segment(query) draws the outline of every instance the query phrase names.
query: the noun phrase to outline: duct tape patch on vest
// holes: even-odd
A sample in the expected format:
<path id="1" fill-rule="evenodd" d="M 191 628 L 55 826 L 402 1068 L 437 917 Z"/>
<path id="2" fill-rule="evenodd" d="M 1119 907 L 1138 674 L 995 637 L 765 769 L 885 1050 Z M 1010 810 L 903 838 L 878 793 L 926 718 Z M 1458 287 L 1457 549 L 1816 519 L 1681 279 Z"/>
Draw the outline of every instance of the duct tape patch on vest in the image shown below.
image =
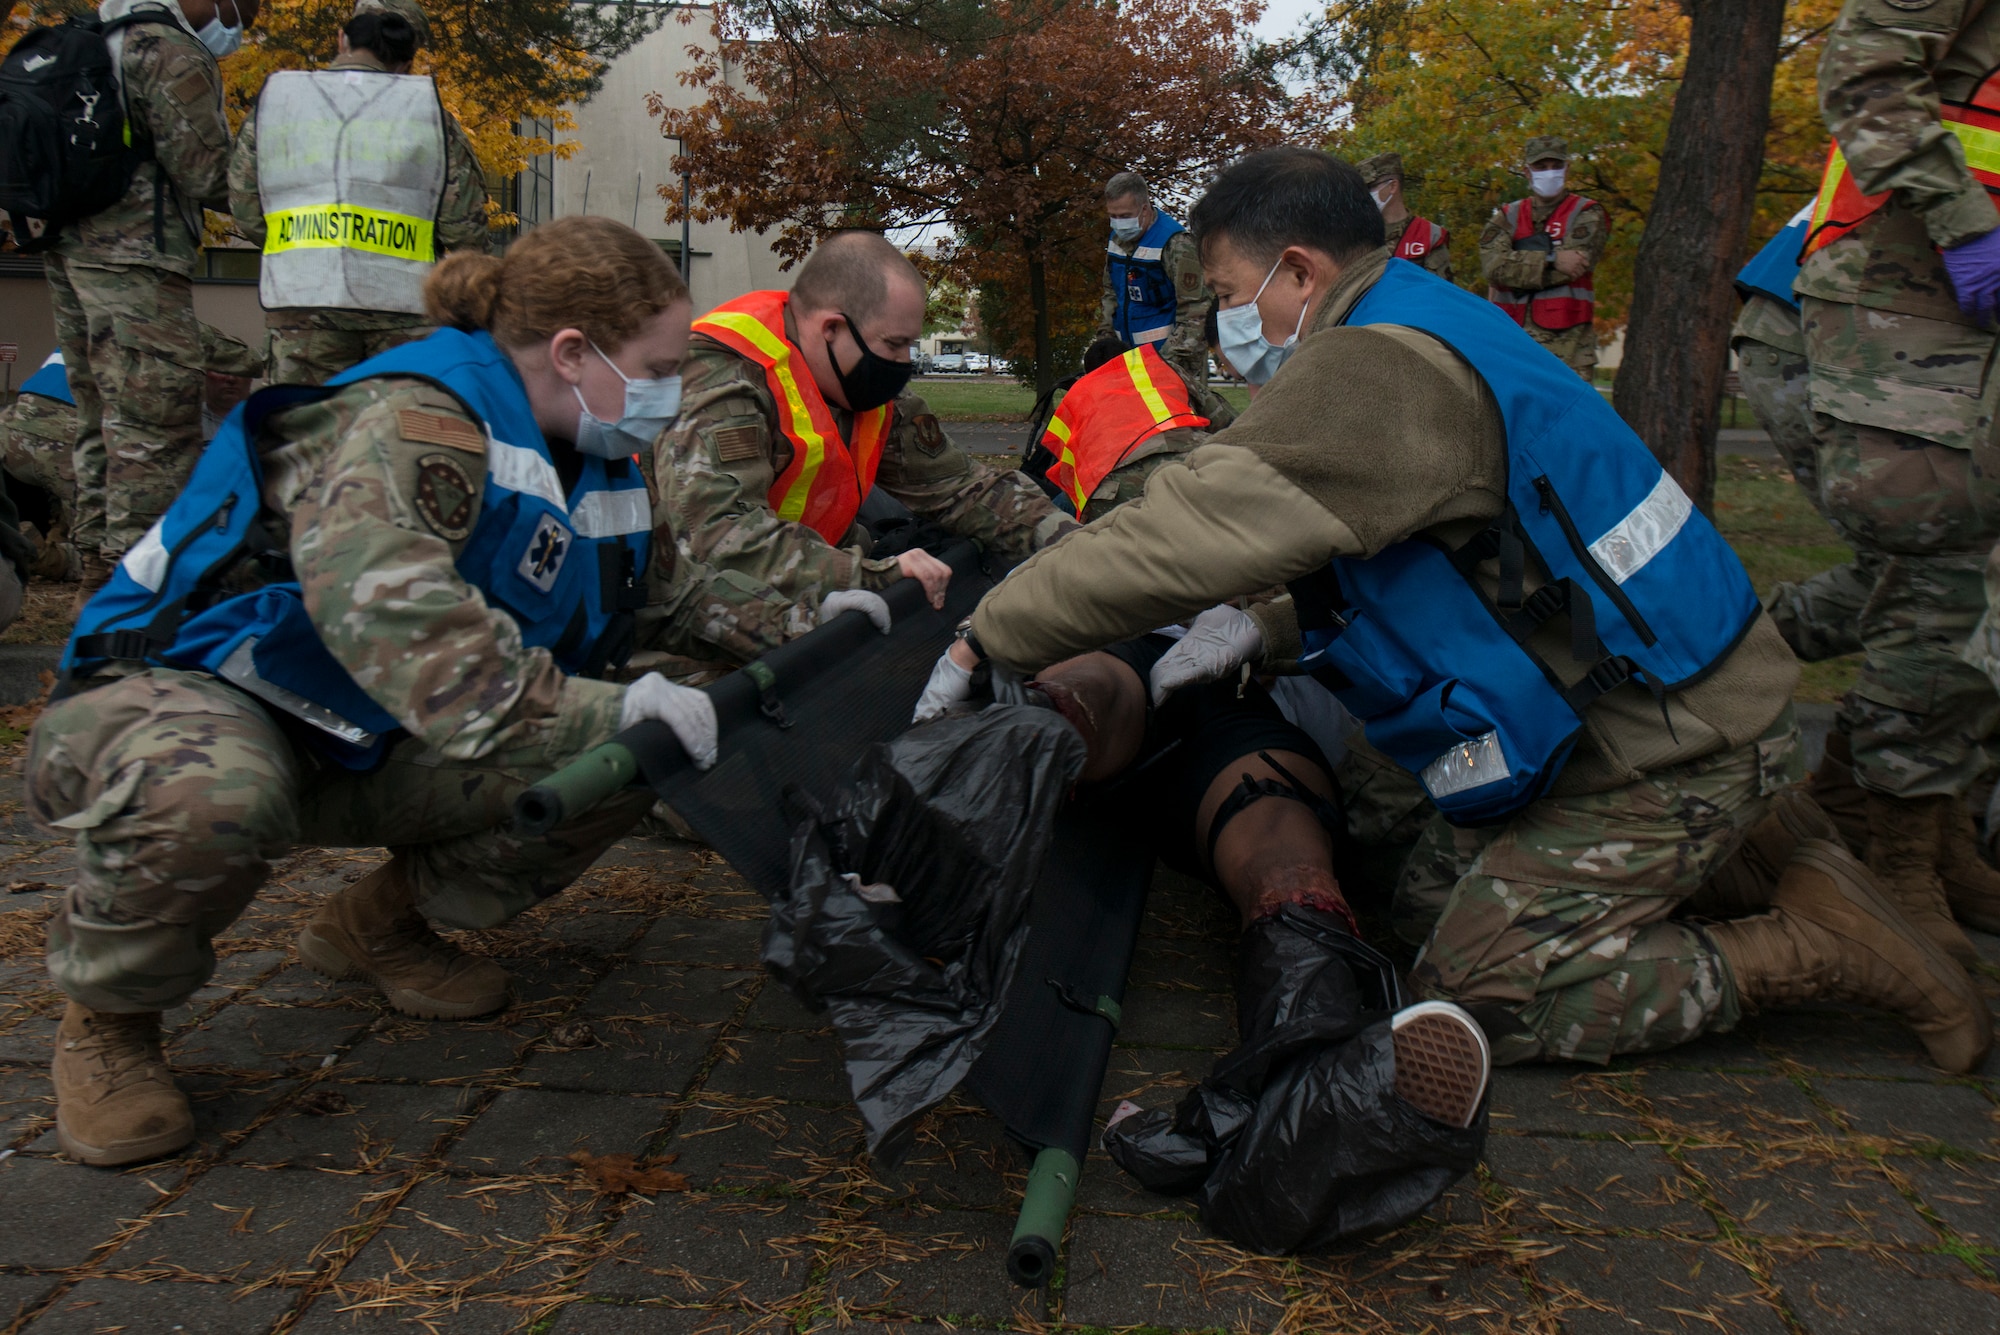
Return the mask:
<path id="1" fill-rule="evenodd" d="M 435 258 L 434 244 L 435 222 L 407 215 L 349 205 L 328 204 L 276 211 L 265 215 L 267 234 L 264 252 L 271 255 L 299 249 L 332 248 L 356 250 L 426 264 Z"/>
<path id="2" fill-rule="evenodd" d="M 517 573 L 541 593 L 551 592 L 574 538 L 571 532 L 554 517 L 546 514 L 541 517 L 517 568 Z"/>
<path id="3" fill-rule="evenodd" d="M 415 504 L 424 521 L 441 537 L 452 542 L 462 541 L 469 536 L 476 513 L 473 484 L 461 464 L 449 455 L 434 453 L 419 457 Z"/>

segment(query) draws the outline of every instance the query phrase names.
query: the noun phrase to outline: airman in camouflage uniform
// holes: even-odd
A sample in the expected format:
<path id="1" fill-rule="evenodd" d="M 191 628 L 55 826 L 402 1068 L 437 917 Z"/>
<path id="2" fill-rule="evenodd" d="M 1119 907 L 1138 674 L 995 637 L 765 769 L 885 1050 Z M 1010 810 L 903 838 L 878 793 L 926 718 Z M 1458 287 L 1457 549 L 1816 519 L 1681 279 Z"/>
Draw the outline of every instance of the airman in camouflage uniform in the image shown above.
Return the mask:
<path id="1" fill-rule="evenodd" d="M 0 463 L 10 478 L 44 491 L 50 499 L 51 520 L 43 563 L 36 568 L 39 577 L 57 580 L 78 578 L 81 559 L 69 539 L 75 520 L 74 446 L 78 416 L 74 405 L 41 394 L 23 393 L 0 416 Z M 201 363 L 205 373 L 201 439 L 211 439 L 228 409 L 247 394 L 250 380 L 262 374 L 262 360 L 240 341 L 208 325 L 200 323 Z"/>
<path id="2" fill-rule="evenodd" d="M 431 332 L 423 317 L 405 312 L 293 307 L 267 311 L 269 377 L 274 383 L 318 385 L 365 359 Z M 446 180 L 437 212 L 435 238 L 439 255 L 452 250 L 489 248 L 488 196 L 482 172 L 465 132 L 452 115 L 444 113 Z M 229 207 L 240 235 L 261 245 L 267 235 L 258 179 L 257 115 L 254 108 L 240 129 L 228 172 Z M 354 13 L 391 13 L 410 22 L 422 44 L 429 41 L 428 19 L 414 0 L 358 0 Z M 351 50 L 335 58 L 326 68 L 382 71 L 388 67 L 370 50 Z"/>
<path id="3" fill-rule="evenodd" d="M 68 229 L 45 261 L 58 339 L 64 353 L 79 419 L 73 455 L 78 507 L 72 537 L 82 555 L 85 593 L 107 580 L 113 564 L 171 504 L 199 455 L 203 376 L 190 279 L 200 252 L 204 206 L 223 207 L 230 142 L 218 65 L 177 9 L 153 0 L 106 0 L 99 12 L 106 21 L 129 12 L 158 14 L 162 21 L 135 24 L 108 38 L 113 49 L 131 132 L 153 146 L 119 202 Z"/>
<path id="4" fill-rule="evenodd" d="M 2000 717 L 2000 700 L 1989 677 L 1960 658 L 1988 601 L 1981 574 L 2000 529 L 2000 459 L 1994 455 L 1995 335 L 1961 308 L 1941 255 L 2000 228 L 2000 211 L 1966 166 L 1964 150 L 1940 118 L 1939 101 L 1968 102 L 1985 74 L 2000 63 L 2000 9 L 1966 0 L 1848 0 L 1828 38 L 1819 69 L 1821 109 L 1861 192 L 1889 194 L 1881 209 L 1806 257 L 1794 289 L 1800 295 L 1820 488 L 1829 516 L 1856 550 L 1881 553 L 1875 582 L 1856 622 L 1867 660 L 1839 720 L 1851 742 L 1856 780 L 1869 795 L 1869 864 L 1910 915 L 1963 960 L 1973 952 L 1944 909 L 1966 921 L 2000 926 L 2000 879 L 1979 858 L 1964 796 L 1992 759 L 1984 744 Z"/>
<path id="5" fill-rule="evenodd" d="M 705 590 L 706 607 L 737 609 L 719 622 L 736 643 L 711 640 L 710 662 L 739 662 L 812 628 L 818 605 L 828 593 L 851 588 L 879 590 L 903 577 L 896 558 L 870 559 L 868 533 L 857 523 L 837 546 L 802 524 L 781 519 L 767 500 L 775 480 L 790 464 L 792 451 L 762 368 L 697 332 L 683 364 L 682 416 L 655 447 L 656 533 L 670 532 L 683 568 L 670 577 L 674 595 L 655 585 L 655 604 Z M 1008 559 L 1019 559 L 1075 526 L 1025 475 L 980 464 L 958 449 L 921 396 L 906 393 L 898 399 L 874 483 L 915 513 Z M 665 648 L 642 621 L 640 651 Z M 829 402 L 839 429 L 851 431 L 852 414 Z M 698 626 L 701 614 L 688 613 L 675 625 Z"/>
<path id="6" fill-rule="evenodd" d="M 1404 198 L 1404 167 L 1400 153 L 1384 152 L 1360 162 L 1357 167 L 1383 213 L 1387 246 L 1396 254 L 1412 223 L 1421 220 L 1409 210 Z M 1419 256 L 1408 256 L 1428 271 L 1448 281 L 1454 281 L 1450 262 L 1449 234 L 1442 226 L 1435 224 L 1439 239 Z"/>
<path id="7" fill-rule="evenodd" d="M 1578 208 L 1554 253 L 1514 248 L 1515 240 L 1504 209 L 1497 209 L 1483 229 L 1480 241 L 1481 268 L 1489 286 L 1527 294 L 1569 285 L 1574 278 L 1591 273 L 1601 261 L 1609 236 L 1609 219 L 1602 207 L 1591 200 Z M 1597 342 L 1589 321 L 1560 330 L 1546 329 L 1534 319 L 1532 308 L 1524 327 L 1535 340 L 1590 380 L 1597 362 Z M 1555 159 L 1567 167 L 1571 157 L 1566 143 L 1560 138 L 1546 136 L 1529 139 L 1524 147 L 1524 166 Z M 1534 225 L 1539 229 L 1571 194 L 1566 185 L 1556 194 L 1547 198 L 1531 192 L 1527 203 Z M 1581 257 L 1581 267 L 1568 272 L 1555 262 L 1564 252 Z"/>
<path id="8" fill-rule="evenodd" d="M 1823 517 L 1829 515 L 1820 489 L 1803 329 L 1798 311 L 1761 293 L 1749 293 L 1732 333 L 1743 393 L 1803 492 Z M 1765 598 L 1765 607 L 1796 654 L 1804 661 L 1817 661 L 1860 652 L 1859 618 L 1879 575 L 1884 558 L 1872 549 L 1856 548 L 1855 560 L 1799 582 L 1779 582 Z"/>
<path id="9" fill-rule="evenodd" d="M 1215 301 L 1205 284 L 1192 234 L 1184 230 L 1171 235 L 1161 248 L 1160 261 L 1173 285 L 1176 308 L 1171 332 L 1155 348 L 1163 358 L 1181 370 L 1185 380 L 1207 383 L 1209 352 L 1204 330 Z M 1136 205 L 1141 216 L 1151 218 L 1154 209 L 1145 182 L 1134 173 L 1120 173 L 1107 186 L 1106 203 Z M 1116 325 L 1120 301 L 1112 267 L 1106 262 L 1098 325 L 1092 339 L 1120 338 Z M 1128 243 L 1113 238 L 1110 244 L 1129 256 L 1143 237 L 1143 232 Z M 1113 187 L 1123 187 L 1118 195 L 1110 193 Z"/>

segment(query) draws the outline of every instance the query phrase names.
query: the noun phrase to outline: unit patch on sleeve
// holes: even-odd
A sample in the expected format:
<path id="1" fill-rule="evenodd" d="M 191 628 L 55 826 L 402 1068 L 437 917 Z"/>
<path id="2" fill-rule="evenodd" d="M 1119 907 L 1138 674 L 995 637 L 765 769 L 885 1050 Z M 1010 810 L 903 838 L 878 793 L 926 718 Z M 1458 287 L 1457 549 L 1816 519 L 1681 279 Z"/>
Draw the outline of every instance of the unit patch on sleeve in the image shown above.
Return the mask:
<path id="1" fill-rule="evenodd" d="M 447 454 L 433 453 L 419 457 L 415 499 L 416 508 L 426 524 L 439 536 L 451 542 L 464 541 L 470 534 L 476 514 L 474 485 L 458 460 Z"/>
<path id="2" fill-rule="evenodd" d="M 413 409 L 402 409 L 397 412 L 398 433 L 407 442 L 443 445 L 470 453 L 483 455 L 486 451 L 486 437 L 478 426 L 461 418 Z"/>
<path id="3" fill-rule="evenodd" d="M 925 413 L 912 418 L 913 439 L 919 450 L 927 456 L 934 457 L 942 452 L 947 442 L 947 437 L 937 417 L 933 414 Z"/>
<path id="4" fill-rule="evenodd" d="M 538 591 L 548 593 L 553 589 L 573 540 L 571 532 L 552 515 L 543 514 L 517 566 L 517 573 Z"/>

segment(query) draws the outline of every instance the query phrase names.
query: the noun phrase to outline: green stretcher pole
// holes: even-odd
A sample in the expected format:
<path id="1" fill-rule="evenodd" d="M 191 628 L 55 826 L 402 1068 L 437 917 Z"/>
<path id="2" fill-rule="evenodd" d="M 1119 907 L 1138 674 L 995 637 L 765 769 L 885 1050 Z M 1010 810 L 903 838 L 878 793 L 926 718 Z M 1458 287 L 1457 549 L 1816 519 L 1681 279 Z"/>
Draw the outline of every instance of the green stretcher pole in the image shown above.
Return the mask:
<path id="1" fill-rule="evenodd" d="M 1081 1166 L 1071 1154 L 1060 1148 L 1045 1148 L 1038 1153 L 1029 1174 L 1022 1204 L 1007 1256 L 1007 1270 L 1012 1280 L 1026 1288 L 1046 1287 L 1053 1278 L 1057 1253 L 1075 1199 Z"/>
<path id="2" fill-rule="evenodd" d="M 632 750 L 618 741 L 610 741 L 591 750 L 520 795 L 515 802 L 514 827 L 520 833 L 531 838 L 543 836 L 562 823 L 567 815 L 589 811 L 639 780 L 638 760 Z"/>

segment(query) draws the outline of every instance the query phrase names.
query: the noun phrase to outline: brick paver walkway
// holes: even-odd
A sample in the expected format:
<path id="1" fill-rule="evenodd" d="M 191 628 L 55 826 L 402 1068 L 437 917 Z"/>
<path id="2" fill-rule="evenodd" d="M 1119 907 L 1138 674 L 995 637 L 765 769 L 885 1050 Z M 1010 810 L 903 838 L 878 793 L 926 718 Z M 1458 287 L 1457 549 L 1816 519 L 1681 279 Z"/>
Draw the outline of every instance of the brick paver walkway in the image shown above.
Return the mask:
<path id="1" fill-rule="evenodd" d="M 170 1017 L 172 1059 L 195 1098 L 201 1141 L 185 1156 L 119 1173 L 88 1170 L 56 1156 L 45 1067 L 60 1002 L 39 968 L 40 929 L 70 856 L 22 824 L 13 800 L 0 856 L 0 1226 L 0 1332 L 336 1332 L 384 1328 L 573 1334 L 1025 1327 L 1282 1330 L 1979 1332 L 2000 1330 L 2000 1061 L 1972 1079 L 1942 1078 L 1892 1023 L 1834 1008 L 1761 1019 L 1737 1033 L 1613 1069 L 1523 1068 L 1499 1076 L 1487 1163 L 1424 1220 L 1376 1243 L 1310 1259 L 1251 1258 L 1205 1236 L 1182 1202 L 1140 1193 L 1099 1156 L 1087 1168 L 1058 1286 L 1025 1296 L 1001 1270 L 1024 1165 L 977 1107 L 956 1105 L 930 1121 L 911 1163 L 878 1172 L 861 1153 L 831 1036 L 756 967 L 762 903 L 710 855 L 648 839 L 629 840 L 573 890 L 478 943 L 513 969 L 517 1003 L 491 1023 L 412 1023 L 358 987 L 325 983 L 294 962 L 288 941 L 317 895 L 359 875 L 379 854 L 310 853 L 285 862 L 271 891 L 228 937 L 215 983 Z M 1155 897 L 1105 1102 L 1169 1103 L 1232 1039 L 1228 926 L 1196 886 L 1163 877 Z M 632 1155 L 647 1195 L 571 1155 Z"/>

